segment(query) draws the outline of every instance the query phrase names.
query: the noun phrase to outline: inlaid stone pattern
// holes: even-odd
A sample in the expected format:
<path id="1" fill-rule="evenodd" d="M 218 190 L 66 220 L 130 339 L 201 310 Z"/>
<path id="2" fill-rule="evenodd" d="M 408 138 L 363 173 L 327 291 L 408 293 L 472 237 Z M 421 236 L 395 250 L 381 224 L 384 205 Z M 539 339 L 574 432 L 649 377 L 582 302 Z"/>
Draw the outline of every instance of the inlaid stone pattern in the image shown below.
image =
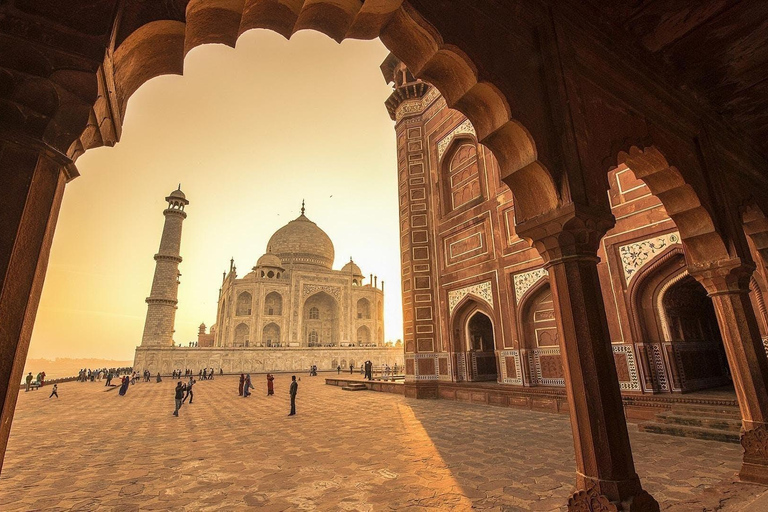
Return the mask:
<path id="1" fill-rule="evenodd" d="M 680 236 L 679 232 L 673 232 L 661 236 L 625 245 L 619 247 L 619 253 L 624 271 L 625 279 L 628 284 L 641 268 L 648 263 L 657 255 L 672 245 L 680 243 Z"/>
<path id="2" fill-rule="evenodd" d="M 415 380 L 439 380 L 440 377 L 439 372 L 439 363 L 438 358 L 439 354 L 433 353 L 424 353 L 422 354 L 414 354 L 408 358 L 413 357 L 416 363 L 417 374 L 415 376 Z"/>
<path id="3" fill-rule="evenodd" d="M 475 129 L 469 120 L 466 120 L 458 126 L 450 133 L 437 142 L 438 159 L 440 159 L 450 144 L 458 135 L 467 134 L 476 135 Z"/>
<path id="4" fill-rule="evenodd" d="M 634 352 L 632 346 L 628 345 L 612 345 L 612 348 L 616 362 L 617 372 L 620 376 L 619 379 L 620 389 L 625 390 L 640 391 L 641 389 L 638 371 Z"/>
<path id="5" fill-rule="evenodd" d="M 341 300 L 341 288 L 333 286 L 313 285 L 304 285 L 302 291 L 303 289 L 303 296 L 306 297 L 314 294 L 318 292 L 322 291 L 327 293 L 338 300 Z"/>
<path id="6" fill-rule="evenodd" d="M 520 299 L 525 293 L 527 291 L 542 278 L 548 275 L 548 271 L 542 267 L 531 271 L 526 272 L 514 275 L 513 279 L 514 283 L 516 302 L 519 303 Z"/>
<path id="7" fill-rule="evenodd" d="M 502 379 L 503 383 L 523 385 L 521 359 L 519 350 L 505 350 L 500 352 L 502 375 Z"/>
<path id="8" fill-rule="evenodd" d="M 553 386 L 562 387 L 565 385 L 559 347 L 551 348 L 538 348 L 530 351 L 531 373 L 534 379 L 534 384 L 548 386 Z"/>
<path id="9" fill-rule="evenodd" d="M 493 296 L 491 282 L 486 280 L 485 282 L 479 283 L 455 290 L 448 291 L 449 312 L 452 313 L 461 300 L 468 295 L 473 295 L 481 299 L 486 302 L 492 307 L 494 306 Z"/>

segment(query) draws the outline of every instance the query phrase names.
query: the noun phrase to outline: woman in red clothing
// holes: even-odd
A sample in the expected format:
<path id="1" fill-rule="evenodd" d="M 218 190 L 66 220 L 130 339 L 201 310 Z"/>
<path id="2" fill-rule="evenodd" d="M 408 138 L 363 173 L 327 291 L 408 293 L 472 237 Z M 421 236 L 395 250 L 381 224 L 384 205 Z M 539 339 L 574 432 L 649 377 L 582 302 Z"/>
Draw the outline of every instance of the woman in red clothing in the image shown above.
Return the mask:
<path id="1" fill-rule="evenodd" d="M 243 374 L 241 374 L 239 382 L 239 396 L 243 396 L 243 391 L 245 379 L 245 375 Z"/>
<path id="2" fill-rule="evenodd" d="M 274 376 L 268 373 L 267 378 L 268 396 L 274 394 L 274 390 L 273 386 Z"/>

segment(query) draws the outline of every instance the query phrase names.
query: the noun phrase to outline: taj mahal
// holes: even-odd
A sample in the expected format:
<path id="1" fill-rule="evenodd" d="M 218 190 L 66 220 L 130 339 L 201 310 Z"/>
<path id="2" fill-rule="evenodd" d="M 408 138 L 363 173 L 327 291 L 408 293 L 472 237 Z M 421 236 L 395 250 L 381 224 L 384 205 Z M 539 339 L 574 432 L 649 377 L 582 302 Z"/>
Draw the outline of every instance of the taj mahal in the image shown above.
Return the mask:
<path id="1" fill-rule="evenodd" d="M 136 348 L 134 369 L 164 374 L 180 369 L 212 368 L 229 373 L 291 371 L 304 370 L 315 364 L 320 369 L 357 368 L 368 359 L 375 365 L 403 366 L 403 348 L 384 346 L 384 283 L 371 273 L 367 282 L 362 270 L 352 259 L 339 270 L 332 269 L 336 251 L 330 237 L 306 216 L 303 201 L 300 215 L 276 231 L 267 243 L 266 251 L 249 272 L 239 277 L 233 259 L 224 275 L 219 293 L 216 320 L 209 330 L 201 323 L 197 341 L 181 347 L 173 338 L 177 302 L 182 224 L 187 215 L 185 209 L 189 202 L 180 187 L 166 196 L 165 222 L 159 250 L 155 256 L 156 266 L 150 295 L 146 300 L 148 307 L 141 345 Z"/>

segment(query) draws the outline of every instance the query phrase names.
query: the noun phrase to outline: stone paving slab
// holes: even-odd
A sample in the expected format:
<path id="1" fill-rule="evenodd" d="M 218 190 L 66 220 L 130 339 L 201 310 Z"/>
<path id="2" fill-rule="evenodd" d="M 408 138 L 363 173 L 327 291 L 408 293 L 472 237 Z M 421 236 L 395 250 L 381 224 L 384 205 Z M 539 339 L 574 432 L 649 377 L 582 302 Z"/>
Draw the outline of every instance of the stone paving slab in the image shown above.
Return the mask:
<path id="1" fill-rule="evenodd" d="M 365 391 L 352 393 L 324 384 L 324 377 L 301 376 L 296 417 L 287 417 L 289 375 L 276 376 L 275 396 L 267 397 L 264 376 L 254 376 L 255 393 L 247 399 L 237 396 L 237 378 L 228 376 L 196 384 L 194 403 L 183 407 L 178 418 L 172 417 L 174 381 L 138 383 L 123 397 L 99 383 L 66 383 L 59 386 L 60 399 L 48 399 L 49 387 L 20 395 L 0 484 L 0 511 L 55 510 L 186 510 L 193 511 L 256 509 L 264 511 L 299 510 L 385 511 L 390 510 L 446 510 L 543 511 L 560 510 L 573 489 L 574 473 L 573 445 L 567 416 L 438 400 L 410 400 L 398 395 Z M 662 510 L 743 510 L 767 491 L 764 487 L 734 482 L 742 451 L 738 445 L 633 432 L 631 436 L 637 468 L 646 489 L 662 503 Z"/>

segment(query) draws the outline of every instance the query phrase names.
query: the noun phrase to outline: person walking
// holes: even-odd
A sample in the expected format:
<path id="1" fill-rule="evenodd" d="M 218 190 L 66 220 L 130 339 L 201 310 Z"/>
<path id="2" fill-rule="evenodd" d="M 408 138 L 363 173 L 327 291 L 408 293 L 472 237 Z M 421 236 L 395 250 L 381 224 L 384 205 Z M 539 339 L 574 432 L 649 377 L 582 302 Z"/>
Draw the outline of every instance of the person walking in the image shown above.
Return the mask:
<path id="1" fill-rule="evenodd" d="M 350 370 L 350 375 L 354 374 L 353 373 L 354 368 L 354 364 L 350 364 L 349 368 Z"/>
<path id="2" fill-rule="evenodd" d="M 274 388 L 273 386 L 274 376 L 268 373 L 266 379 L 267 377 L 267 385 L 268 391 L 267 395 L 270 396 L 270 395 L 274 395 Z"/>
<path id="3" fill-rule="evenodd" d="M 50 396 L 49 395 L 49 399 L 55 395 L 57 398 L 58 399 L 59 397 L 57 391 L 57 384 L 56 382 L 53 386 L 52 392 Z"/>
<path id="4" fill-rule="evenodd" d="M 252 384 L 250 374 L 247 374 L 245 378 L 243 390 L 243 397 L 247 398 L 251 393 L 250 394 L 250 389 L 254 389 L 255 388 Z"/>
<path id="5" fill-rule="evenodd" d="M 339 364 L 337 367 L 337 375 L 340 375 L 341 367 Z"/>
<path id="6" fill-rule="evenodd" d="M 289 390 L 291 406 L 291 410 L 289 416 L 296 414 L 295 405 L 295 401 L 297 393 L 298 386 L 295 375 L 293 375 L 291 384 Z"/>
<path id="7" fill-rule="evenodd" d="M 188 397 L 189 399 L 189 403 L 192 404 L 193 402 L 193 393 L 192 389 L 194 384 L 196 382 L 192 376 L 190 376 L 186 387 L 186 393 L 183 399 L 184 403 Z"/>
<path id="8" fill-rule="evenodd" d="M 125 375 L 122 379 L 120 388 L 119 389 L 119 395 L 124 397 L 126 393 L 129 385 L 129 378 Z"/>
<path id="9" fill-rule="evenodd" d="M 174 416 L 178 417 L 179 415 L 178 413 L 183 403 L 183 396 L 186 389 L 180 380 L 179 380 L 175 389 L 175 409 L 173 413 Z"/>
<path id="10" fill-rule="evenodd" d="M 27 392 L 31 389 L 31 385 L 33 378 L 33 376 L 31 372 L 29 372 L 25 379 L 26 381 L 26 392 Z"/>
<path id="11" fill-rule="evenodd" d="M 243 391 L 245 379 L 245 375 L 241 373 L 239 383 L 239 396 L 243 396 Z"/>
<path id="12" fill-rule="evenodd" d="M 156 383 L 161 383 L 162 381 L 162 379 L 159 370 L 156 377 Z"/>

